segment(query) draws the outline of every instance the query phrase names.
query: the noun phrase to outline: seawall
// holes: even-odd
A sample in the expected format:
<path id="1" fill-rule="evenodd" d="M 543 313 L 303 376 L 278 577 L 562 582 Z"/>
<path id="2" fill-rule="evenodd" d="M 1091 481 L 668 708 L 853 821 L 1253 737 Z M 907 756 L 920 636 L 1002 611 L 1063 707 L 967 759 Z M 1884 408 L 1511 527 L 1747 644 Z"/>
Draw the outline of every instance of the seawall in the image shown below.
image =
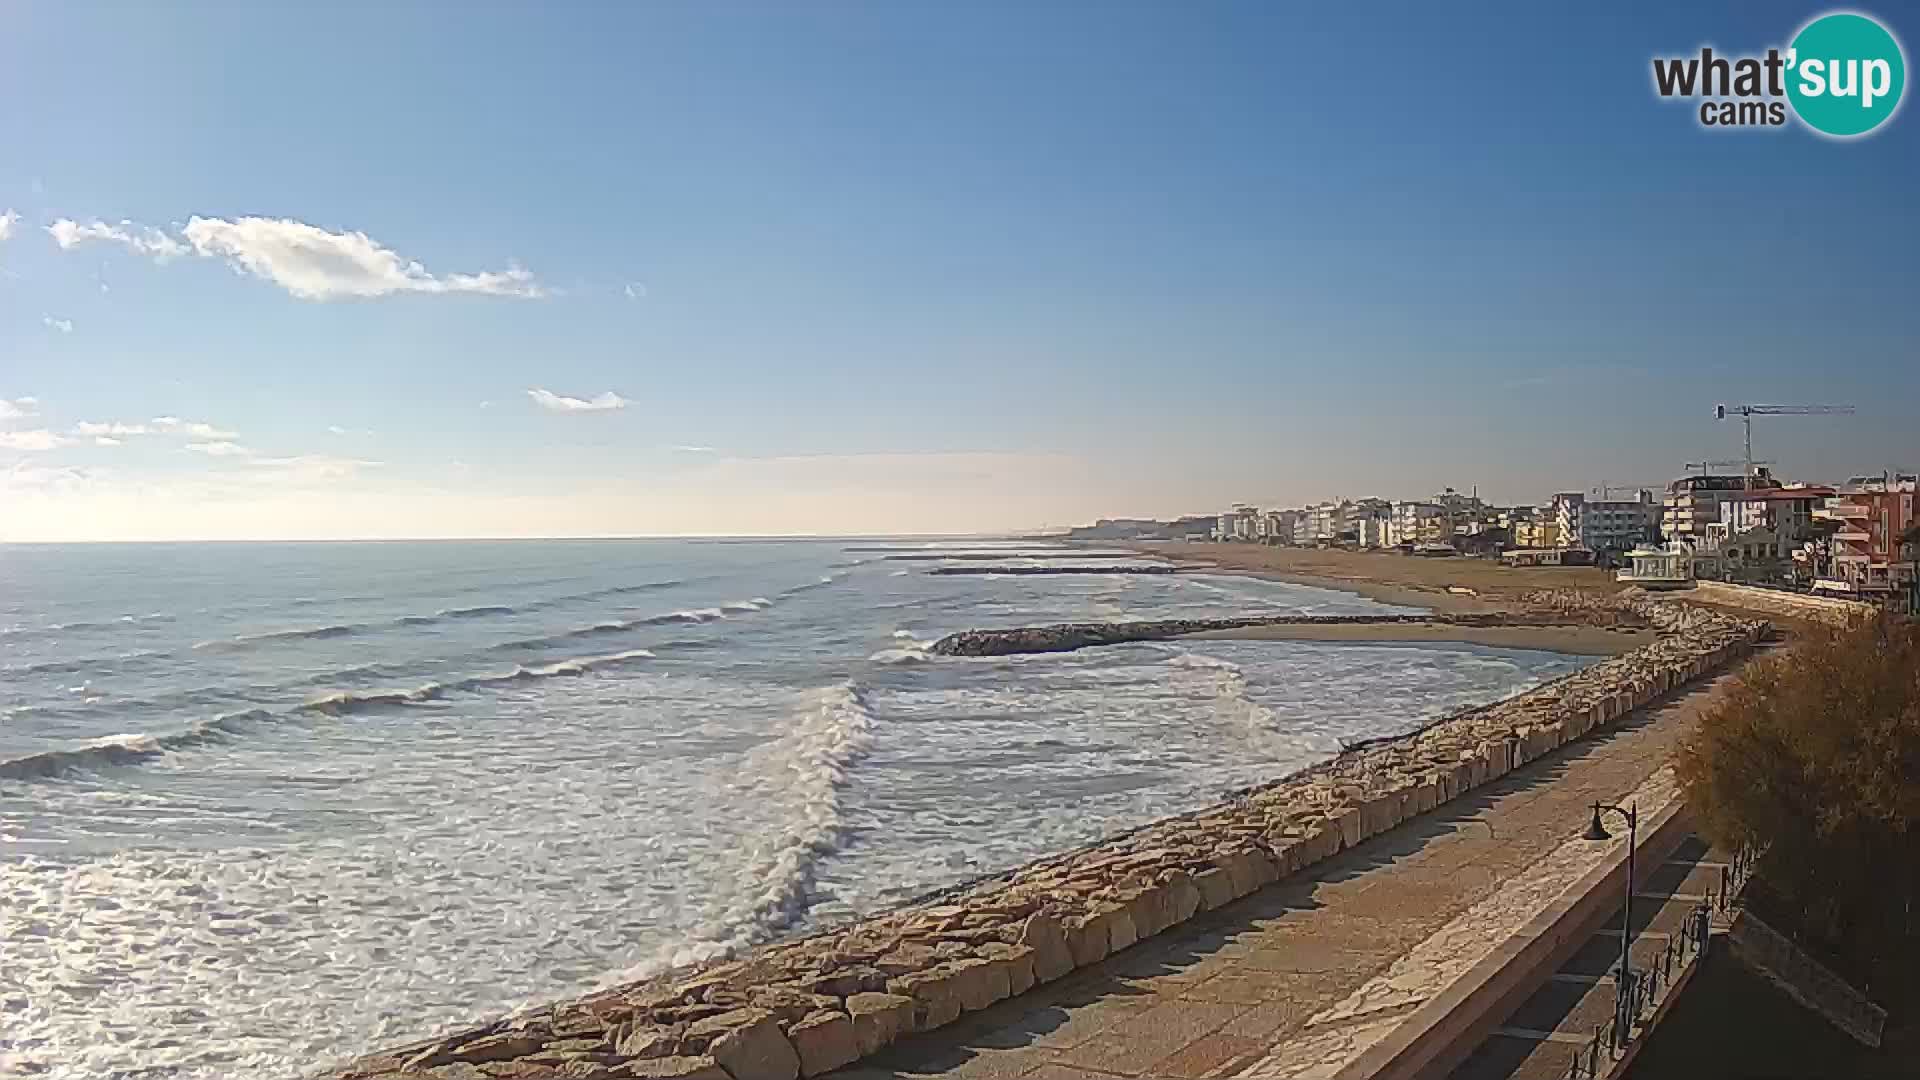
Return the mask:
<path id="1" fill-rule="evenodd" d="M 1732 607 L 1765 615 L 1843 625 L 1854 618 L 1871 618 L 1878 612 L 1872 605 L 1860 602 L 1715 581 L 1695 582 L 1690 598 L 1702 602 Z"/>
<path id="2" fill-rule="evenodd" d="M 1461 711 L 1409 735 L 1384 739 L 1202 810 L 1161 821 L 1079 850 L 1041 860 L 908 907 L 752 951 L 742 957 L 555 1004 L 363 1059 L 334 1075 L 357 1078 L 416 1075 L 554 1077 L 696 1077 L 700 1080 L 792 1080 L 819 1075 L 874 1053 L 904 1033 L 929 1030 L 1082 967 L 1302 869 L 1478 787 L 1748 653 L 1767 625 L 1680 604 L 1633 601 L 1635 613 L 1665 631 L 1651 643 L 1500 703 Z"/>

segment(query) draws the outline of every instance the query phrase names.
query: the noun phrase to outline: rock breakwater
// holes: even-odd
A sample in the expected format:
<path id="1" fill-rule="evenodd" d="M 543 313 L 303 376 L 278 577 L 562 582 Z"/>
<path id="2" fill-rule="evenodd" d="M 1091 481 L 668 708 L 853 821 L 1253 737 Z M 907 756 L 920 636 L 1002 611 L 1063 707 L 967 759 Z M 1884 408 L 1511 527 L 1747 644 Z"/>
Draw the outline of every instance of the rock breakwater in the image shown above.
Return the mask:
<path id="1" fill-rule="evenodd" d="M 537 1009 L 362 1060 L 333 1075 L 354 1080 L 405 1076 L 681 1080 L 794 1080 L 815 1077 L 874 1053 L 906 1033 L 927 1031 L 1090 964 L 1300 870 L 1507 773 L 1749 652 L 1768 625 L 1680 605 L 1632 599 L 1623 603 L 1665 634 L 1646 645 L 1500 703 L 1460 711 L 1413 734 L 1384 739 L 1215 805 L 936 895 L 924 902 L 800 939 L 763 946 L 739 957 Z"/>
<path id="2" fill-rule="evenodd" d="M 1131 565 L 1077 564 L 1073 565 L 1010 566 L 941 566 L 928 569 L 926 574 L 943 576 L 962 575 L 1005 575 L 1028 576 L 1059 575 L 1168 575 L 1181 572 L 1181 568 L 1168 565 Z"/>
<path id="3" fill-rule="evenodd" d="M 1424 625 L 1467 627 L 1498 627 L 1568 625 L 1593 625 L 1593 620 L 1551 613 L 1521 614 L 1494 612 L 1458 615 L 1414 614 L 1317 616 L 1286 615 L 1196 619 L 1141 620 L 962 631 L 940 638 L 929 650 L 936 655 L 980 657 L 1028 653 L 1069 651 L 1085 647 L 1174 638 L 1191 634 L 1274 626 L 1359 626 Z M 1618 625 L 1616 616 L 1605 625 Z"/>

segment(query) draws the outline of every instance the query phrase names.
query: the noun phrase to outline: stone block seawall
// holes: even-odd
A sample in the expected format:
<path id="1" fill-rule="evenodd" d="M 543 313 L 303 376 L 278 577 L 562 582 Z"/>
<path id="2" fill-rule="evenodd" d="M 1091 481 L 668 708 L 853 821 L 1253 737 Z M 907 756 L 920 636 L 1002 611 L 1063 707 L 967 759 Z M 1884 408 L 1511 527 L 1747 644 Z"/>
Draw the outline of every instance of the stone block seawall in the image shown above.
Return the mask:
<path id="1" fill-rule="evenodd" d="M 1699 601 L 1748 610 L 1761 614 L 1843 625 L 1855 618 L 1872 618 L 1877 612 L 1873 605 L 1860 602 L 1714 581 L 1700 581 L 1695 584 L 1694 595 Z"/>
<path id="2" fill-rule="evenodd" d="M 1207 910 L 1218 908 L 1472 790 L 1750 652 L 1768 625 L 1676 603 L 1623 600 L 1665 632 L 1650 644 L 1496 704 L 1464 710 L 1409 735 L 1376 741 L 1225 802 L 942 893 L 915 905 L 751 951 L 743 956 L 532 1010 L 358 1061 L 332 1075 L 353 1080 L 410 1076 L 530 1078 L 696 1078 L 700 1080 L 793 1080 L 820 1075 L 872 1054 L 908 1033 L 927 1031 L 1107 957 Z"/>

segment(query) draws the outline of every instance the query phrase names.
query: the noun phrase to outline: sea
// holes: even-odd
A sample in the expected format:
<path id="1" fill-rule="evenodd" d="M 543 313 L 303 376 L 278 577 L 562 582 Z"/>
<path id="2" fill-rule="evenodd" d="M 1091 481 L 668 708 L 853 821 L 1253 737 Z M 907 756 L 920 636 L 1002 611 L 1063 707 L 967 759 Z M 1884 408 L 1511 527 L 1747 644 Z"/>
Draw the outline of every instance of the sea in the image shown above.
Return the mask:
<path id="1" fill-rule="evenodd" d="M 927 646 L 950 631 L 1068 621 L 1405 611 L 1338 591 L 1229 575 L 937 575 L 935 568 L 1058 565 L 1060 552 L 1038 541 L 860 539 L 0 545 L 0 1073 L 63 1078 L 285 1078 L 454 1025 L 847 920 L 1219 799 L 1230 790 L 1288 774 L 1366 739 L 1407 731 L 1461 706 L 1494 700 L 1580 668 L 1585 658 L 1484 646 L 1187 640 L 1003 658 L 937 658 Z M 1070 560 L 1129 565 L 1138 555 L 1094 552 Z"/>

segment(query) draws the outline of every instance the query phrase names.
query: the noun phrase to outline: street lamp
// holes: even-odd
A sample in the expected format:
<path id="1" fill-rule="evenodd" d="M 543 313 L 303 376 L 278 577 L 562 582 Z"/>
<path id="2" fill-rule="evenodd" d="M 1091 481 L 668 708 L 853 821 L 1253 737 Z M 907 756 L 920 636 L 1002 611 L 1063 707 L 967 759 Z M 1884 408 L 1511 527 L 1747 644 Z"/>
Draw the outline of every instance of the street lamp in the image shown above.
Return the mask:
<path id="1" fill-rule="evenodd" d="M 1627 821 L 1629 828 L 1626 869 L 1626 888 L 1621 935 L 1622 943 L 1616 985 L 1615 1047 L 1624 1045 L 1630 1026 L 1631 965 L 1630 960 L 1632 898 L 1634 893 L 1634 852 L 1637 845 L 1637 804 L 1626 808 L 1596 802 L 1593 806 L 1593 816 L 1583 839 L 1598 842 L 1612 839 L 1601 820 L 1604 812 L 1618 813 Z"/>

